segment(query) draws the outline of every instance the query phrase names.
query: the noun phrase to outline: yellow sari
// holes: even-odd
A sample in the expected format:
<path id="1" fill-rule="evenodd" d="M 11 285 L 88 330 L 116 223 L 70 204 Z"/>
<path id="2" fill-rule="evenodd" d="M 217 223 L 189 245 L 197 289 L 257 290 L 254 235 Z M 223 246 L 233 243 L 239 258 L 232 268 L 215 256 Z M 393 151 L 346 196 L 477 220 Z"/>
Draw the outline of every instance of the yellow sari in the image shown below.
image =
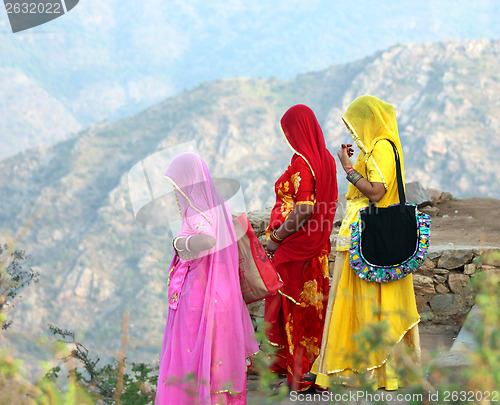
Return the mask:
<path id="1" fill-rule="evenodd" d="M 337 241 L 337 253 L 334 267 L 320 355 L 316 360 L 311 371 L 317 375 L 316 384 L 326 387 L 332 383 L 330 377 L 336 377 L 349 385 L 349 378 L 363 371 L 375 389 L 385 387 L 386 390 L 395 390 L 405 383 L 398 376 L 395 358 L 391 354 L 398 343 L 407 346 L 413 352 L 416 362 L 420 357 L 420 346 L 418 330 L 419 315 L 417 311 L 412 278 L 411 274 L 400 280 L 387 283 L 378 283 L 365 281 L 356 276 L 349 263 L 350 225 L 357 217 L 359 209 L 368 206 L 369 200 L 351 183 L 346 194 L 347 206 Z M 376 206 L 385 207 L 399 202 L 396 177 L 395 160 L 393 149 L 389 142 L 382 139 L 390 139 L 397 146 L 403 168 L 403 155 L 398 133 L 395 112 L 391 105 L 371 96 L 362 96 L 353 101 L 342 118 L 361 151 L 354 165 L 355 169 L 371 182 L 379 182 L 384 184 L 386 193 Z M 382 326 L 384 341 L 379 343 L 375 349 L 370 350 L 370 334 L 377 330 L 377 325 Z M 363 332 L 368 332 L 368 340 L 359 339 Z"/>

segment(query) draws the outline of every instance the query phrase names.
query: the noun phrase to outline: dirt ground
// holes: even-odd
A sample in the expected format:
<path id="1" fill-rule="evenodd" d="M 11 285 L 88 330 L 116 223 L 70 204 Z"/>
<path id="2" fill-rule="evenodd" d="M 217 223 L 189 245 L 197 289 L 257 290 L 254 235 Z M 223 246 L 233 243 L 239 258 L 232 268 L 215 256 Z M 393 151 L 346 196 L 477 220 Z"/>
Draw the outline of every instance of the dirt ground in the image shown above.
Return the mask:
<path id="1" fill-rule="evenodd" d="M 445 200 L 435 205 L 439 210 L 436 216 L 432 217 L 431 232 L 431 246 L 444 245 L 451 243 L 458 246 L 491 246 L 500 247 L 500 200 L 485 198 L 466 198 L 468 199 L 450 200 Z"/>

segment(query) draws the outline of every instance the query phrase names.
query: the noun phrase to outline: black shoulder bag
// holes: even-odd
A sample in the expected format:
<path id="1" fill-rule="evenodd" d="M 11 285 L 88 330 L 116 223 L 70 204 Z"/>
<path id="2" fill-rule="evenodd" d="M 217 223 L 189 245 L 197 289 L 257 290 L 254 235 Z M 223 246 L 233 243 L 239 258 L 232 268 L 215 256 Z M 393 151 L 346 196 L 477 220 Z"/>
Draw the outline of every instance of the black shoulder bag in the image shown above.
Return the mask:
<path id="1" fill-rule="evenodd" d="M 426 258 L 428 252 L 431 220 L 430 216 L 419 211 L 415 203 L 406 203 L 405 191 L 403 185 L 399 155 L 393 141 L 387 140 L 393 147 L 395 156 L 398 191 L 400 203 L 384 208 L 376 207 L 371 201 L 368 207 L 361 209 L 357 220 L 351 224 L 350 265 L 359 277 L 365 280 L 380 283 L 398 280 L 416 271 Z"/>

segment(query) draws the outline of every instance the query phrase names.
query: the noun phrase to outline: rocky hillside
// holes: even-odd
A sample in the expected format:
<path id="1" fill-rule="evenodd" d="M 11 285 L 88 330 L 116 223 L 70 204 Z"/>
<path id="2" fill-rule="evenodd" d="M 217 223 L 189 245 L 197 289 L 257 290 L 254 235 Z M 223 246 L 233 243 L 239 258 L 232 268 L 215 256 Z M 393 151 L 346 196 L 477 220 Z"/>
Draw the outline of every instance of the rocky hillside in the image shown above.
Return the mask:
<path id="1" fill-rule="evenodd" d="M 298 103 L 309 104 L 318 115 L 332 153 L 349 138 L 339 118 L 351 100 L 359 95 L 369 93 L 391 102 L 396 108 L 404 151 L 407 180 L 419 180 L 427 187 L 432 186 L 450 191 L 456 196 L 479 196 L 500 197 L 499 164 L 496 151 L 500 145 L 500 73 L 497 68 L 500 62 L 500 41 L 475 40 L 422 45 L 397 46 L 356 62 L 302 75 L 288 81 L 237 78 L 210 82 L 165 101 L 137 115 L 112 123 L 102 123 L 50 148 L 33 149 L 0 162 L 1 231 L 14 235 L 30 220 L 29 230 L 19 245 L 31 253 L 33 264 L 42 274 L 40 283 L 29 290 L 11 315 L 14 323 L 9 334 L 12 344 L 26 354 L 35 351 L 30 345 L 35 336 L 46 333 L 47 322 L 78 330 L 91 348 L 98 347 L 108 353 L 117 349 L 123 310 L 131 311 L 129 358 L 149 361 L 158 355 L 165 318 L 166 271 L 170 256 L 170 236 L 168 228 L 158 225 L 142 225 L 134 220 L 128 185 L 128 170 L 149 155 L 188 140 L 194 140 L 216 177 L 231 177 L 241 181 L 249 210 L 259 209 L 273 203 L 273 182 L 286 166 L 292 154 L 279 131 L 279 118 L 289 106 Z M 345 181 L 340 174 L 339 182 L 345 189 Z"/>

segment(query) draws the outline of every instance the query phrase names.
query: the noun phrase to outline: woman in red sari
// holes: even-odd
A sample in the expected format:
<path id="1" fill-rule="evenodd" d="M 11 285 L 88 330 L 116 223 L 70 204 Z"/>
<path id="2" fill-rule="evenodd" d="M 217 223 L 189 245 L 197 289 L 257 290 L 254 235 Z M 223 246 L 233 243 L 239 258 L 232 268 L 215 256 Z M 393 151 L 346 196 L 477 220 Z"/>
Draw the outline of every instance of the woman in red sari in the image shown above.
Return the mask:
<path id="1" fill-rule="evenodd" d="M 273 256 L 273 262 L 284 283 L 279 294 L 266 299 L 265 308 L 265 320 L 268 324 L 267 334 L 270 344 L 277 347 L 277 359 L 271 368 L 275 373 L 287 375 L 288 385 L 295 390 L 303 391 L 309 388 L 313 383 L 302 378 L 309 371 L 320 350 L 329 290 L 329 280 L 328 257 L 331 248 L 330 239 L 338 196 L 336 176 L 336 167 L 334 159 L 327 149 L 321 128 L 312 110 L 304 105 L 297 105 L 290 108 L 281 119 L 281 128 L 290 147 L 295 152 L 287 169 L 275 183 L 276 203 L 271 214 L 271 220 L 266 232 L 268 239 L 267 249 Z"/>

